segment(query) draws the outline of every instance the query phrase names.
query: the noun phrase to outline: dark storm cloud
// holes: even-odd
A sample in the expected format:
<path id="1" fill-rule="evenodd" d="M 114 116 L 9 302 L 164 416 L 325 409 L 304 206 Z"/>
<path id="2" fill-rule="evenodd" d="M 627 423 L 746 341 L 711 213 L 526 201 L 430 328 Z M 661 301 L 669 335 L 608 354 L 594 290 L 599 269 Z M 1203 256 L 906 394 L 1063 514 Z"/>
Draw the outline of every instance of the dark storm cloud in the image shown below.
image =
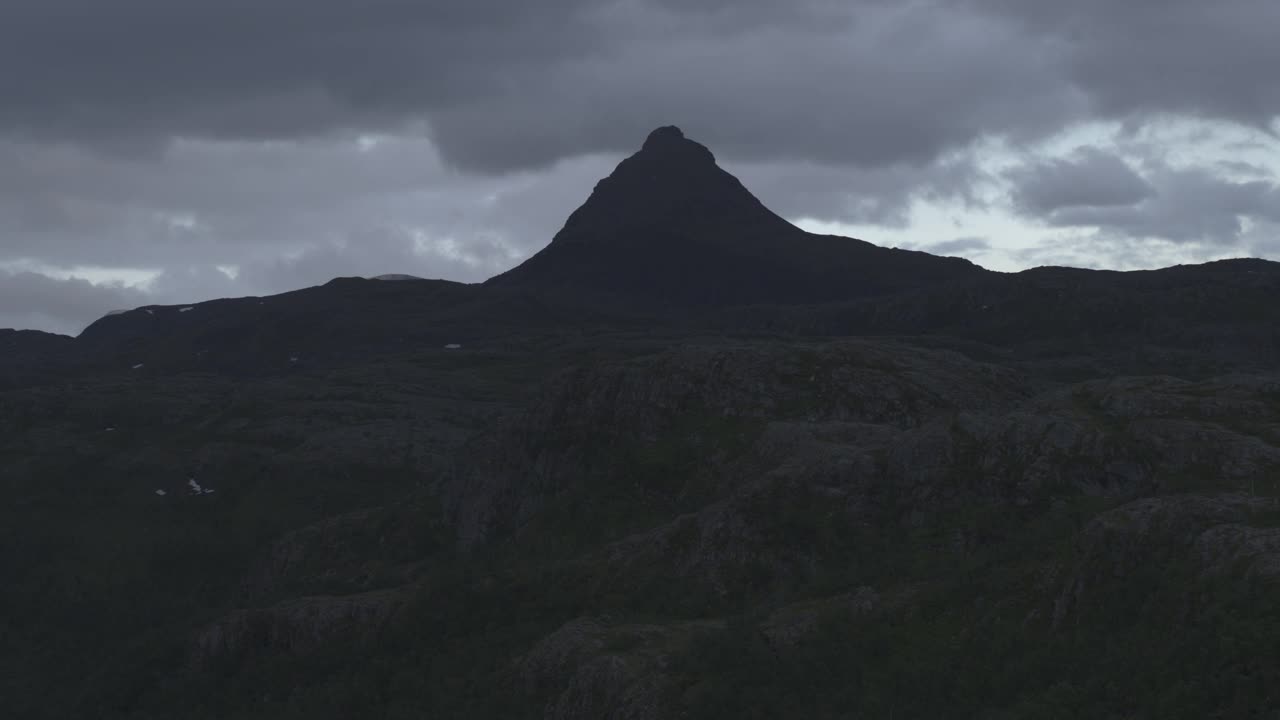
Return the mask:
<path id="1" fill-rule="evenodd" d="M 1078 149 L 1071 158 L 1047 160 L 1013 170 L 1007 176 L 1013 187 L 1012 192 L 1014 202 L 1023 212 L 1035 216 L 1051 215 L 1064 209 L 1098 207 L 1131 206 L 1151 196 L 1154 191 L 1150 184 L 1131 168 L 1125 160 L 1112 153 L 1088 147 Z"/>
<path id="2" fill-rule="evenodd" d="M 463 166 L 497 171 L 515 162 L 530 166 L 586 148 L 602 150 L 630 149 L 649 127 L 675 121 L 689 134 L 704 141 L 725 161 L 797 160 L 867 167 L 926 164 L 990 131 L 1049 132 L 1084 109 L 1075 90 L 1052 82 L 1054 56 L 1035 38 L 1018 37 L 997 19 L 958 15 L 945 9 L 856 3 L 845 8 L 842 21 L 815 28 L 769 23 L 712 33 L 685 13 L 657 13 L 640 6 L 600 24 L 615 36 L 610 54 L 584 62 L 567 62 L 551 70 L 536 67 L 517 70 L 517 80 L 480 102 L 461 104 L 432 114 L 431 123 L 445 156 Z"/>
<path id="3" fill-rule="evenodd" d="M 1101 115 L 1122 117 L 1140 112 L 1172 112 L 1228 119 L 1265 128 L 1271 126 L 1280 110 L 1280 84 L 1271 71 L 1280 61 L 1280 45 L 1274 41 L 1275 28 L 1280 27 L 1280 4 L 1265 0 L 1227 0 L 1209 3 L 1192 0 L 1080 0 L 1066 3 L 1053 0 L 961 0 L 967 6 L 1018 21 L 1027 33 L 1053 38 L 1064 47 L 1062 70 L 1064 79 L 1085 90 Z"/>
<path id="4" fill-rule="evenodd" d="M 1280 24 L 1280 5 L 1263 0 L 1165 1 L 940 0 L 909 4 L 887 2 L 660 0 L 509 2 L 501 0 L 458 2 L 391 0 L 113 0 L 8 0 L 0 24 L 0 127 L 29 135 L 137 145 L 170 137 L 291 138 L 343 128 L 400 129 L 424 121 L 447 159 L 461 167 L 497 172 L 516 167 L 537 167 L 584 152 L 625 152 L 654 125 L 675 121 L 729 157 L 746 160 L 798 159 L 869 166 L 927 162 L 984 134 L 1037 138 L 1084 117 L 1127 117 L 1138 111 L 1174 111 L 1266 124 L 1280 111 L 1280 86 L 1269 73 L 1280 59 L 1271 31 Z"/>
<path id="5" fill-rule="evenodd" d="M 575 19 L 585 0 L 563 0 L 526 4 L 486 0 L 452 3 L 393 0 L 235 0 L 215 2 L 204 0 L 8 0 L 0 27 L 0 95 L 5 98 L 0 123 L 35 135 L 164 137 L 174 135 L 245 138 L 290 137 L 348 126 L 391 127 L 415 112 L 481 96 L 502 82 L 506 68 L 528 63 L 546 63 L 586 51 L 594 39 Z"/>
<path id="6" fill-rule="evenodd" d="M 870 2 L 841 5 L 822 2 L 675 5 L 639 1 L 600 4 L 566 0 L 545 3 L 280 0 L 273 2 L 19 0 L 6 4 L 0 30 L 0 65 L 1 126 L 30 135 L 125 143 L 184 136 L 228 138 L 290 138 L 342 128 L 398 128 L 417 120 L 426 121 L 446 157 L 460 166 L 497 172 L 514 167 L 534 167 L 586 151 L 625 151 L 657 123 L 678 121 L 724 152 L 749 159 L 791 157 L 872 164 L 927 160 L 1013 118 L 1019 126 L 1049 130 L 1077 106 L 1074 93 L 1047 82 L 1057 58 L 1040 38 L 1014 35 L 1005 21 L 936 7 Z"/>

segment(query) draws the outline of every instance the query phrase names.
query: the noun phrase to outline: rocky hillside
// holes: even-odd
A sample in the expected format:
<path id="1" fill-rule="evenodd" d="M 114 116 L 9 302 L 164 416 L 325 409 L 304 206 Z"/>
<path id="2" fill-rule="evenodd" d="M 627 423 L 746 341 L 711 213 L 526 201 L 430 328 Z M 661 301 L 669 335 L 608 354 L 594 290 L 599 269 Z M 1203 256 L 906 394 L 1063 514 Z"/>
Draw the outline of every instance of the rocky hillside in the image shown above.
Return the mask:
<path id="1" fill-rule="evenodd" d="M 592 354 L 571 348 L 534 366 L 527 355 L 438 350 L 345 371 L 247 383 L 197 375 L 118 380 L 5 392 L 1 421 L 6 459 L 3 561 L 11 586 L 3 611 L 7 664 L 3 690 L 25 717 L 262 717 L 849 717 L 1042 717 L 1046 716 L 1239 717 L 1276 703 L 1278 620 L 1271 598 L 1280 575 L 1280 379 L 1253 374 L 1191 382 L 1167 376 L 1114 378 L 1067 384 L 945 351 L 875 340 L 640 342 L 598 337 Z"/>

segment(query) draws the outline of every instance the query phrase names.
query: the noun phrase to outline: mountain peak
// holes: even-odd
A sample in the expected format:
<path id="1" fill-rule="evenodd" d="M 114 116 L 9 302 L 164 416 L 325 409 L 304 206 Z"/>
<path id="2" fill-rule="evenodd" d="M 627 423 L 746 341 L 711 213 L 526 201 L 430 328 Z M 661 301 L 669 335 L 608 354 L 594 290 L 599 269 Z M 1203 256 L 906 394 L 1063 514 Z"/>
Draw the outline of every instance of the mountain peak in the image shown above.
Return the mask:
<path id="1" fill-rule="evenodd" d="M 680 128 L 672 125 L 657 128 L 648 135 L 638 156 L 669 161 L 683 159 L 690 161 L 715 163 L 715 157 L 708 148 L 685 137 Z"/>
<path id="2" fill-rule="evenodd" d="M 658 127 L 650 133 L 644 144 L 642 149 L 649 149 L 660 145 L 664 143 L 676 142 L 680 140 L 684 140 L 685 136 L 679 127 L 673 125 Z"/>
<path id="3" fill-rule="evenodd" d="M 556 241 L 567 242 L 618 238 L 624 234 L 685 232 L 709 225 L 755 223 L 777 227 L 787 223 L 768 210 L 733 176 L 719 167 L 713 154 L 707 147 L 686 137 L 679 127 L 670 125 L 656 128 L 648 135 L 639 151 L 624 159 L 609 176 L 599 181 L 587 202 L 571 215 Z"/>
<path id="4" fill-rule="evenodd" d="M 670 124 L 651 131 L 639 151 L 621 161 L 610 175 L 598 182 L 587 201 L 573 212 L 549 245 L 519 266 L 487 281 L 491 285 L 628 296 L 662 304 L 692 305 L 776 302 L 816 302 L 886 293 L 968 273 L 970 264 L 880 248 L 856 240 L 813 237 L 766 208 L 738 179 L 718 165 L 710 149 L 686 137 L 680 128 Z"/>

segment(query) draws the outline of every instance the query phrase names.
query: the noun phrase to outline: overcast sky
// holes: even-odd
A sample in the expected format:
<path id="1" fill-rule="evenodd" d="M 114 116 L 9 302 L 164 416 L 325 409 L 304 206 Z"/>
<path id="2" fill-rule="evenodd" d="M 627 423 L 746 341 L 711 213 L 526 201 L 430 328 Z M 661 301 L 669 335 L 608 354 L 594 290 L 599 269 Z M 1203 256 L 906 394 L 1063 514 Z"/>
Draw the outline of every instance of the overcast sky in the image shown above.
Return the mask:
<path id="1" fill-rule="evenodd" d="M 286 291 L 341 276 L 399 273 L 477 282 L 542 248 L 599 179 L 659 125 L 678 124 L 777 212 L 806 228 L 967 258 L 999 271 L 1053 264 L 1130 269 L 1247 255 L 1280 259 L 1280 122 L 1280 4 L 1272 0 L 623 0 L 451 0 L 0 0 L 0 325 L 72 333 L 114 308 Z"/>

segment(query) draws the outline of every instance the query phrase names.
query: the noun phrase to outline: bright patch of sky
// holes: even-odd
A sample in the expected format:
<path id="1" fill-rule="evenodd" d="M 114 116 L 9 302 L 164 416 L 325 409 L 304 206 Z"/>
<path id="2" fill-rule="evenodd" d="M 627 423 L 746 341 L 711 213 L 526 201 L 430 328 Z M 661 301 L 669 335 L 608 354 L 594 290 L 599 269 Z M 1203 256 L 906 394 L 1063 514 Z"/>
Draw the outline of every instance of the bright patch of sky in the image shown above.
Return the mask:
<path id="1" fill-rule="evenodd" d="M 162 273 L 158 270 L 135 268 L 116 268 L 89 266 L 58 267 L 37 261 L 24 259 L 15 261 L 0 263 L 0 270 L 13 273 L 30 272 L 41 274 L 58 280 L 79 279 L 85 280 L 95 285 L 111 285 L 144 289 Z"/>
<path id="2" fill-rule="evenodd" d="M 906 222 L 901 227 L 791 218 L 794 223 L 812 232 L 856 237 L 884 246 L 923 250 L 961 238 L 980 238 L 988 245 L 956 252 L 992 270 L 1015 271 L 1038 265 L 1056 264 L 1125 270 L 1148 269 L 1241 256 L 1245 253 L 1225 249 L 1219 252 L 1207 251 L 1203 245 L 1171 242 L 1154 238 L 1131 238 L 1139 250 L 1118 255 L 1107 254 L 1093 234 L 1098 228 L 1059 228 L 1016 214 L 1010 199 L 1013 187 L 1003 174 L 1030 160 L 1065 159 L 1082 147 L 1114 152 L 1140 172 L 1153 161 L 1174 169 L 1206 169 L 1225 180 L 1239 182 L 1280 179 L 1280 137 L 1237 125 L 1165 117 L 1132 130 L 1119 123 L 1096 123 L 1079 126 L 1036 145 L 1020 147 L 988 139 L 972 149 L 983 175 L 973 193 L 983 202 L 976 205 L 917 197 L 911 205 Z M 1242 218 L 1245 233 L 1253 232 L 1256 226 L 1249 218 Z"/>
<path id="3" fill-rule="evenodd" d="M 358 137 L 355 142 L 358 149 L 362 152 L 369 152 L 376 149 L 386 141 L 386 137 L 377 135 L 369 135 L 365 134 Z"/>
<path id="4" fill-rule="evenodd" d="M 157 213 L 158 219 L 169 226 L 172 230 L 187 231 L 196 231 L 202 227 L 195 215 L 188 213 Z"/>
<path id="5" fill-rule="evenodd" d="M 477 232 L 464 240 L 449 235 L 435 236 L 419 228 L 405 228 L 409 235 L 413 240 L 413 252 L 419 256 L 436 256 L 460 263 L 472 268 L 485 268 L 496 274 L 515 262 L 527 256 L 508 244 L 503 237 L 495 233 Z M 486 254 L 482 251 L 496 251 L 496 258 L 493 253 Z"/>

